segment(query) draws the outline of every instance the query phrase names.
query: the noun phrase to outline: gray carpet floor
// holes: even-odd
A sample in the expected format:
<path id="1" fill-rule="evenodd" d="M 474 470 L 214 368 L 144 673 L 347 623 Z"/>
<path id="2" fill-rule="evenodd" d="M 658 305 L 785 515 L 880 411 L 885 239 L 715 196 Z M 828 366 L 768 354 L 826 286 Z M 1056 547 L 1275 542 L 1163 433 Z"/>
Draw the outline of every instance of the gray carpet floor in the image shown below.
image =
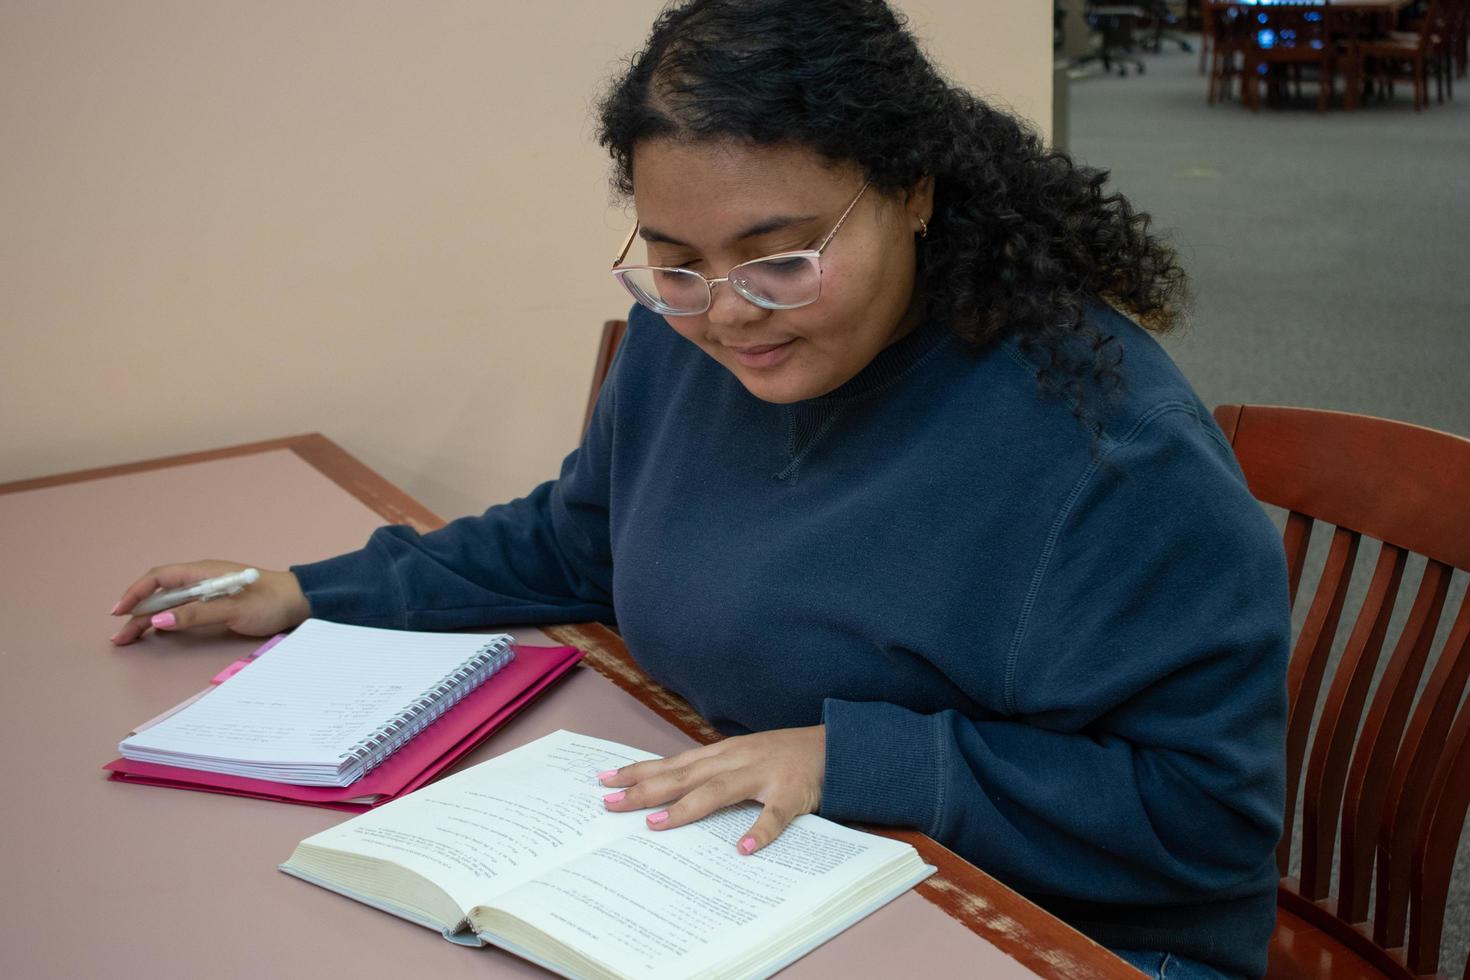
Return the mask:
<path id="1" fill-rule="evenodd" d="M 1399 86 L 1395 102 L 1372 102 L 1359 111 L 1315 112 L 1315 85 L 1307 83 L 1300 101 L 1249 112 L 1237 100 L 1207 106 L 1205 77 L 1197 73 L 1198 56 L 1169 49 L 1145 57 L 1146 73 L 1123 78 L 1097 73 L 1071 81 L 1068 131 L 1062 139 L 1079 162 L 1111 171 L 1111 184 L 1149 214 L 1177 248 L 1192 278 L 1194 303 L 1189 325 L 1163 341 L 1206 403 L 1268 403 L 1329 408 L 1402 419 L 1470 437 L 1470 132 L 1470 80 L 1461 80 L 1458 100 L 1413 113 L 1407 86 Z M 1464 970 L 1470 942 L 1470 835 L 1465 835 L 1456 861 L 1440 967 L 1454 977 Z M 1318 532 L 1299 601 L 1298 626 L 1308 604 L 1328 535 Z M 1360 601 L 1377 551 L 1364 549 L 1347 610 Z M 1460 572 L 1441 630 L 1440 641 L 1466 587 Z M 1410 598 L 1404 598 L 1389 632 L 1390 645 L 1399 631 Z M 1405 582 L 1416 585 L 1423 563 L 1410 566 Z"/>

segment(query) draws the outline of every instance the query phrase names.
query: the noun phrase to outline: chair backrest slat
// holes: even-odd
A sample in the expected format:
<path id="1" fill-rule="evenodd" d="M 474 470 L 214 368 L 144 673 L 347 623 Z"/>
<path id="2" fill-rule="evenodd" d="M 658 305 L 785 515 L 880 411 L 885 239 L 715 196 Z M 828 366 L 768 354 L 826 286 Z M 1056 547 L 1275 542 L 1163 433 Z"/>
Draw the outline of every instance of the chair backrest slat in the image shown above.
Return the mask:
<path id="1" fill-rule="evenodd" d="M 1407 620 L 1374 695 L 1353 758 L 1344 795 L 1337 910 L 1339 917 L 1352 924 L 1367 922 L 1374 860 L 1388 785 L 1404 729 L 1444 607 L 1453 573 L 1450 566 L 1431 560 L 1427 562 Z"/>
<path id="2" fill-rule="evenodd" d="M 1283 541 L 1288 563 L 1289 602 L 1294 609 L 1300 582 L 1303 572 L 1311 534 L 1315 521 L 1309 516 L 1292 510 L 1288 516 Z"/>
<path id="3" fill-rule="evenodd" d="M 1405 731 L 1385 800 L 1385 819 L 1379 835 L 1373 934 L 1375 942 L 1390 949 L 1404 944 L 1409 899 L 1412 852 L 1430 794 L 1434 774 L 1446 749 L 1446 740 L 1470 670 L 1470 591 L 1460 605 L 1454 624 Z"/>
<path id="4" fill-rule="evenodd" d="M 1407 559 L 1407 551 L 1387 544 L 1382 547 L 1367 593 L 1333 678 L 1320 718 L 1307 769 L 1304 794 L 1300 894 L 1318 901 L 1330 895 L 1335 843 L 1348 767 L 1367 697 L 1383 647 Z"/>
<path id="5" fill-rule="evenodd" d="M 1287 681 L 1288 699 L 1288 720 L 1286 746 L 1287 796 L 1285 814 L 1285 831 L 1278 846 L 1277 862 L 1281 875 L 1287 875 L 1289 866 L 1291 838 L 1303 760 L 1322 681 L 1331 652 L 1361 538 L 1357 533 L 1338 528 L 1334 532 L 1325 566 L 1289 665 Z"/>
<path id="6" fill-rule="evenodd" d="M 1431 790 L 1431 805 L 1415 848 L 1411 900 L 1416 909 L 1411 921 L 1406 957 L 1408 966 L 1417 974 L 1430 974 L 1436 970 L 1455 852 L 1470 804 L 1470 701 L 1462 708 L 1448 736 L 1444 756 L 1437 767 Z"/>

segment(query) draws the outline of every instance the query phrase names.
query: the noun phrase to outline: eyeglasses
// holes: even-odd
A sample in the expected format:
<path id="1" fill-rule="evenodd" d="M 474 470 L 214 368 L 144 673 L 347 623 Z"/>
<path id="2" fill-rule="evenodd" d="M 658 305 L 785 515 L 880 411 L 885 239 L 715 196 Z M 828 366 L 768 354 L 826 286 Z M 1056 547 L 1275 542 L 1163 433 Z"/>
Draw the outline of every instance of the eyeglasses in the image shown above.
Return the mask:
<path id="1" fill-rule="evenodd" d="M 871 184 L 867 181 L 848 205 L 835 225 L 815 249 L 785 252 L 751 260 L 731 268 L 725 277 L 709 278 L 692 269 L 652 266 L 619 266 L 629 251 L 640 226 L 636 220 L 612 266 L 612 273 L 639 304 L 665 316 L 701 315 L 711 307 L 713 286 L 725 282 L 749 302 L 766 309 L 781 310 L 800 308 L 815 302 L 820 297 L 821 275 L 820 257 Z"/>

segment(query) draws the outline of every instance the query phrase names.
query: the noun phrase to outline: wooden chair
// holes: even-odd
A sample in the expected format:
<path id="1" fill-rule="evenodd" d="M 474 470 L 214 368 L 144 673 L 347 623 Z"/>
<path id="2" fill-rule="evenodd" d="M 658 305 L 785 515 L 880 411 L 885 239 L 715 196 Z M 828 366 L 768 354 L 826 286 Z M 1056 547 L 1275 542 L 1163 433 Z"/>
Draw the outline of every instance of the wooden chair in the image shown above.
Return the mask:
<path id="1" fill-rule="evenodd" d="M 1295 78 L 1299 90 L 1302 66 L 1315 65 L 1318 70 L 1319 91 L 1317 109 L 1325 112 L 1330 102 L 1334 84 L 1337 50 L 1328 28 L 1326 13 L 1315 6 L 1244 6 L 1250 37 L 1244 47 L 1242 91 L 1243 100 L 1255 111 L 1260 105 L 1259 84 L 1266 82 L 1284 92 L 1288 78 Z"/>
<path id="2" fill-rule="evenodd" d="M 1392 97 L 1394 80 L 1407 77 L 1414 85 L 1414 111 L 1419 111 L 1428 105 L 1427 75 L 1432 70 L 1436 77 L 1438 101 L 1443 102 L 1447 83 L 1451 84 L 1449 25 L 1440 9 L 1440 0 L 1428 0 L 1425 15 L 1412 32 L 1391 32 L 1388 36 L 1360 41 L 1358 49 L 1368 79 L 1376 84 L 1380 97 Z"/>
<path id="3" fill-rule="evenodd" d="M 1467 75 L 1467 61 L 1470 61 L 1470 0 L 1440 0 L 1448 26 L 1447 51 L 1450 60 L 1453 64 L 1454 76 L 1462 78 Z"/>
<path id="4" fill-rule="evenodd" d="M 1302 576 L 1308 541 L 1318 520 L 1334 526 L 1326 561 L 1292 656 L 1288 673 L 1287 824 L 1278 851 L 1278 924 L 1271 948 L 1269 977 L 1390 977 L 1398 980 L 1439 975 L 1439 949 L 1453 859 L 1470 803 L 1470 705 L 1458 708 L 1470 670 L 1470 596 L 1461 604 L 1436 655 L 1432 649 L 1453 576 L 1470 568 L 1470 440 L 1400 422 L 1319 410 L 1226 405 L 1215 410 L 1256 498 L 1289 511 L 1284 538 L 1293 605 Z M 1308 738 L 1363 537 L 1382 541 L 1365 599 L 1352 620 L 1340 661 L 1332 674 L 1315 734 Z M 1372 683 L 1410 553 L 1426 559 L 1413 603 L 1376 688 Z M 1297 877 L 1288 876 L 1293 816 L 1299 795 L 1303 799 L 1301 868 Z M 1341 860 L 1335 890 L 1332 882 L 1334 842 Z M 1370 883 L 1377 888 L 1369 918 Z"/>
<path id="5" fill-rule="evenodd" d="M 1199 10 L 1200 14 L 1200 30 L 1199 73 L 1205 75 L 1211 63 L 1210 55 L 1215 39 L 1215 27 L 1214 8 L 1223 5 L 1217 0 L 1202 0 Z"/>
<path id="6" fill-rule="evenodd" d="M 596 359 L 582 430 L 583 435 L 590 423 L 600 390 L 609 372 L 619 346 L 626 331 L 627 323 L 623 320 L 611 320 L 604 323 Z"/>
<path id="7" fill-rule="evenodd" d="M 1467 10 L 1470 6 L 1470 0 L 1438 0 L 1434 6 L 1426 9 L 1425 24 L 1414 24 L 1417 29 L 1427 29 L 1429 33 L 1429 65 L 1436 77 L 1436 100 L 1442 102 L 1453 99 L 1453 84 L 1456 77 L 1463 73 L 1458 64 L 1464 42 Z M 1393 35 L 1411 40 L 1413 34 Z"/>
<path id="8" fill-rule="evenodd" d="M 1248 18 L 1248 8 L 1229 3 L 1209 2 L 1201 9 L 1202 27 L 1202 71 L 1206 63 L 1204 48 L 1208 46 L 1208 89 L 1207 100 L 1209 104 L 1229 97 L 1233 80 L 1241 74 L 1241 62 L 1252 35 Z"/>

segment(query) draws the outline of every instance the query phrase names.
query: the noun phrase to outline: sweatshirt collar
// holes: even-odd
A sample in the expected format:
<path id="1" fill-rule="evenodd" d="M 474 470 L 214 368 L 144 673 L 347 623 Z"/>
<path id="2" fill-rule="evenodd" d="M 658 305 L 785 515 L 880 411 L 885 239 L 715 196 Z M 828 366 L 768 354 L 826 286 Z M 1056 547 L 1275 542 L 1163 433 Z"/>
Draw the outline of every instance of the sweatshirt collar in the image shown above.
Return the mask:
<path id="1" fill-rule="evenodd" d="M 814 403 L 846 400 L 876 391 L 889 385 L 923 360 L 949 337 L 949 331 L 941 325 L 926 319 L 906 335 L 879 352 L 874 359 L 853 377 L 829 393 L 809 400 Z"/>
<path id="2" fill-rule="evenodd" d="M 778 476 L 782 478 L 792 478 L 806 452 L 842 413 L 844 408 L 864 396 L 876 393 L 892 385 L 942 347 L 951 334 L 945 327 L 925 321 L 907 335 L 885 348 L 854 377 L 827 394 L 791 404 L 787 410 L 788 430 L 787 452 L 790 463 Z"/>

